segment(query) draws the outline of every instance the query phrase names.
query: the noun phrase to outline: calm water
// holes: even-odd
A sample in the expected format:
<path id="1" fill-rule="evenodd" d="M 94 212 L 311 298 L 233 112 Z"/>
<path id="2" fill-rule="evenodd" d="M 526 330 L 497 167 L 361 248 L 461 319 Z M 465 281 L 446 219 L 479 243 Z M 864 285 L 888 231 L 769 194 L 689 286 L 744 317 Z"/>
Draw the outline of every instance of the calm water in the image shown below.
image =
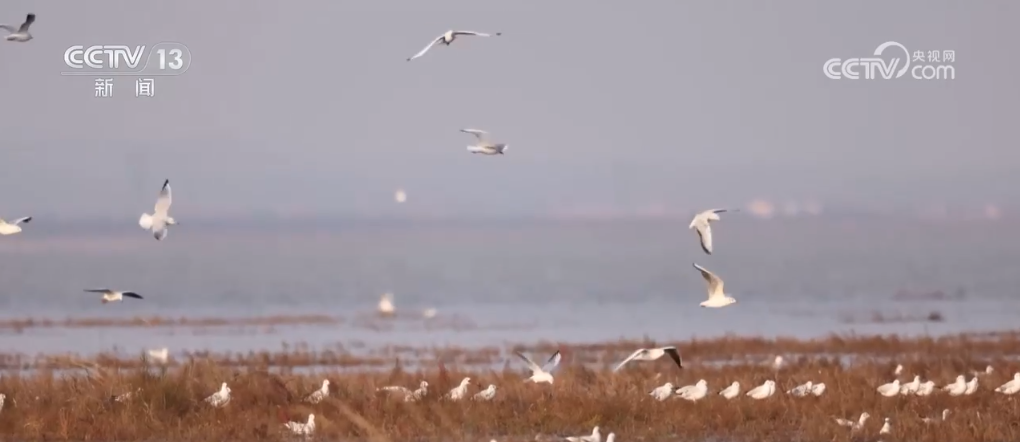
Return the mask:
<path id="1" fill-rule="evenodd" d="M 648 336 L 659 341 L 726 334 L 811 337 L 835 332 L 933 334 L 1014 328 L 1020 311 L 1020 226 L 1006 222 L 927 222 L 880 219 L 830 220 L 818 218 L 766 221 L 733 216 L 715 224 L 715 255 L 705 256 L 685 221 L 462 223 L 309 226 L 303 225 L 262 230 L 181 224 L 161 243 L 131 225 L 99 232 L 50 230 L 34 223 L 23 234 L 0 238 L 0 318 L 78 318 L 150 316 L 188 317 L 322 314 L 344 318 L 344 323 L 330 326 L 173 328 L 30 328 L 21 333 L 0 331 L 0 347 L 9 352 L 92 352 L 114 349 L 129 352 L 165 345 L 176 351 L 205 349 L 218 350 L 279 349 L 282 343 L 308 342 L 313 348 L 348 343 L 469 346 L 540 341 L 582 342 Z M 739 303 L 726 309 L 702 309 L 698 305 L 705 295 L 705 283 L 690 265 L 694 260 L 720 275 Z M 412 317 L 375 328 L 365 325 L 383 291 L 393 291 L 398 309 Z M 106 305 L 80 290 L 89 287 L 132 289 L 147 299 Z M 946 321 L 868 323 L 875 311 L 888 317 L 925 315 L 938 310 Z M 435 326 L 413 317 L 426 307 L 437 307 L 440 318 L 456 317 L 461 327 Z M 904 299 L 898 291 L 930 292 L 942 290 L 947 299 Z"/>

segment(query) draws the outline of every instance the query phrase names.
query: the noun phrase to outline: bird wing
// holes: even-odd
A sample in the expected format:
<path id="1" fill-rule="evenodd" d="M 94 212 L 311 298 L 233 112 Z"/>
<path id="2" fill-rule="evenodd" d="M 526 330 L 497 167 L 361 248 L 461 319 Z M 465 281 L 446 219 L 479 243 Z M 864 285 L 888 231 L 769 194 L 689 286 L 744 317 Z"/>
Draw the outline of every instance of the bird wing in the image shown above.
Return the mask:
<path id="1" fill-rule="evenodd" d="M 712 234 L 710 226 L 707 221 L 695 225 L 696 230 L 699 236 L 701 246 L 704 252 L 710 255 L 712 254 Z"/>
<path id="2" fill-rule="evenodd" d="M 32 216 L 27 216 L 29 217 L 24 217 L 17 219 L 14 220 L 12 224 L 17 225 L 23 223 L 28 223 L 32 220 Z"/>
<path id="3" fill-rule="evenodd" d="M 560 352 L 558 349 L 549 359 L 543 367 L 542 366 L 543 371 L 550 372 L 558 366 L 562 357 Z"/>
<path id="4" fill-rule="evenodd" d="M 475 135 L 479 142 L 486 141 L 486 139 L 488 134 L 485 130 L 473 129 L 467 128 L 469 129 L 462 129 L 459 131 Z"/>
<path id="5" fill-rule="evenodd" d="M 540 367 L 526 356 L 519 352 L 515 352 L 516 355 L 525 361 L 529 368 L 533 372 L 537 372 L 541 371 L 541 367 Z"/>
<path id="6" fill-rule="evenodd" d="M 31 25 L 35 21 L 36 17 L 34 13 L 31 13 L 27 14 L 25 22 L 20 26 L 19 31 L 23 33 L 28 31 L 28 30 Z"/>
<path id="7" fill-rule="evenodd" d="M 694 267 L 699 270 L 707 283 L 709 298 L 721 297 L 724 296 L 723 288 L 724 286 L 722 279 L 698 264 L 694 263 Z"/>
<path id="8" fill-rule="evenodd" d="M 122 296 L 127 297 L 138 299 L 142 299 L 144 298 L 140 295 L 136 293 L 132 292 L 124 292 L 123 291 Z"/>
<path id="9" fill-rule="evenodd" d="M 675 362 L 679 369 L 683 369 L 682 363 L 682 359 L 680 355 L 678 350 L 674 347 L 665 347 L 663 349 L 668 356 Z"/>
<path id="10" fill-rule="evenodd" d="M 172 195 L 168 178 L 164 183 L 158 196 L 154 210 L 154 216 L 162 215 L 165 216 L 167 214 L 172 202 Z"/>
<path id="11" fill-rule="evenodd" d="M 158 240 L 162 240 L 166 238 L 168 234 L 168 229 L 164 227 L 154 232 L 154 238 Z"/>
<path id="12" fill-rule="evenodd" d="M 95 293 L 113 293 L 113 291 L 109 289 L 104 288 L 101 288 L 97 289 L 85 289 L 84 292 Z"/>
<path id="13" fill-rule="evenodd" d="M 419 57 L 423 55 L 432 47 L 437 43 L 443 39 L 443 35 L 436 38 L 431 42 L 423 49 L 411 57 L 406 60 L 410 61 Z"/>
<path id="14" fill-rule="evenodd" d="M 463 30 L 465 31 L 455 31 L 451 34 L 454 36 L 463 35 L 469 35 L 487 37 L 491 36 L 490 34 L 473 31 L 469 31 Z"/>
<path id="15" fill-rule="evenodd" d="M 10 33 L 14 33 L 17 32 L 17 29 L 12 26 L 4 24 L 2 24 L 1 26 L 0 24 L 0 29 L 2 29 L 6 30 Z"/>
<path id="16" fill-rule="evenodd" d="M 648 350 L 643 348 L 637 350 L 634 352 L 624 360 L 617 365 L 613 370 L 613 372 L 616 372 L 622 368 L 626 364 L 640 355 Z"/>

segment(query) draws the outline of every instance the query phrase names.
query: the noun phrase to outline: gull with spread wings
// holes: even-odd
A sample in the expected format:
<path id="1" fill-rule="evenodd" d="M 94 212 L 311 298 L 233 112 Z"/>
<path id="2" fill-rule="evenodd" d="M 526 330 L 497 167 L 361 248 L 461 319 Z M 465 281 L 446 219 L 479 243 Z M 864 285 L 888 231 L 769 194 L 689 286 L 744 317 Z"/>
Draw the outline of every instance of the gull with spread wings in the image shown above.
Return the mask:
<path id="1" fill-rule="evenodd" d="M 157 240 L 162 240 L 168 235 L 168 226 L 177 224 L 173 217 L 169 217 L 168 212 L 172 202 L 172 196 L 171 189 L 168 178 L 164 183 L 158 196 L 155 206 L 153 214 L 143 213 L 139 220 L 139 224 L 143 229 L 151 231 Z"/>
<path id="2" fill-rule="evenodd" d="M 33 217 L 29 216 L 16 219 L 11 222 L 8 222 L 0 218 L 0 235 L 9 235 L 19 233 L 22 231 L 22 227 L 19 225 L 29 223 Z"/>
<path id="3" fill-rule="evenodd" d="M 668 346 L 664 347 L 645 349 L 643 348 L 636 351 L 616 366 L 613 370 L 615 372 L 619 371 L 624 365 L 631 361 L 651 361 L 659 359 L 664 355 L 668 355 L 676 364 L 678 368 L 683 369 L 681 357 L 675 346 Z"/>
<path id="4" fill-rule="evenodd" d="M 488 138 L 488 132 L 477 129 L 461 129 L 461 132 L 472 134 L 476 137 L 478 141 L 477 144 L 468 146 L 467 150 L 473 154 L 496 155 L 500 155 L 505 154 L 505 150 L 509 148 L 508 144 L 491 142 Z"/>
<path id="5" fill-rule="evenodd" d="M 134 292 L 128 292 L 116 291 L 105 288 L 98 289 L 85 289 L 84 292 L 93 293 L 101 293 L 103 294 L 101 299 L 103 304 L 110 302 L 120 302 L 126 297 L 138 299 L 143 299 L 142 296 Z"/>
<path id="6" fill-rule="evenodd" d="M 699 213 L 693 218 L 688 229 L 696 229 L 699 236 L 702 249 L 708 254 L 712 254 L 712 234 L 710 224 L 711 221 L 716 221 L 720 220 L 719 213 L 730 211 L 735 212 L 740 209 L 711 209 Z"/>
<path id="7" fill-rule="evenodd" d="M 448 30 L 428 44 L 426 47 L 416 54 L 408 58 L 407 62 L 422 56 L 427 52 L 435 45 L 439 43 L 449 46 L 458 36 L 465 35 L 485 37 L 490 37 L 492 34 L 483 33 L 472 31 L 460 31 Z M 494 34 L 496 36 L 502 35 L 499 32 Z"/>
<path id="8" fill-rule="evenodd" d="M 26 42 L 33 38 L 29 32 L 29 27 L 33 24 L 36 19 L 36 15 L 32 13 L 27 14 L 25 22 L 21 24 L 19 28 L 15 29 L 13 26 L 4 24 L 5 25 L 0 25 L 0 29 L 7 30 L 10 34 L 5 37 L 5 41 Z"/>
<path id="9" fill-rule="evenodd" d="M 724 283 L 722 279 L 698 264 L 694 262 L 693 267 L 700 271 L 707 284 L 708 299 L 699 304 L 703 307 L 720 308 L 738 302 L 734 299 L 724 293 Z"/>
<path id="10" fill-rule="evenodd" d="M 541 367 L 520 352 L 515 352 L 516 355 L 525 361 L 532 372 L 532 376 L 524 381 L 526 382 L 542 383 L 544 382 L 552 384 L 553 382 L 553 378 L 551 371 L 557 367 L 561 359 L 561 354 L 558 349 L 550 358 L 544 367 Z"/>

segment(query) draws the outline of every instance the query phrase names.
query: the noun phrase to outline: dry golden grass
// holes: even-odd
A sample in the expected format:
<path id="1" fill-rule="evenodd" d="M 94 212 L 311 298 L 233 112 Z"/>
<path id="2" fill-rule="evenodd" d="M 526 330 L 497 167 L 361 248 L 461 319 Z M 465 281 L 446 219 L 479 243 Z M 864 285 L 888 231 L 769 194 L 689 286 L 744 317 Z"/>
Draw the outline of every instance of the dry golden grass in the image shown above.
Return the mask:
<path id="1" fill-rule="evenodd" d="M 843 345 L 824 349 L 864 357 L 847 367 L 832 356 L 793 356 L 779 373 L 757 362 L 723 366 L 707 362 L 719 353 L 705 341 L 678 344 L 687 357 L 688 368 L 681 371 L 666 360 L 635 364 L 614 375 L 603 367 L 593 371 L 586 362 L 621 352 L 623 343 L 563 347 L 564 357 L 553 386 L 524 383 L 523 363 L 512 359 L 500 370 L 467 370 L 448 362 L 433 362 L 427 370 L 408 373 L 396 366 L 387 371 L 330 371 L 308 375 L 295 373 L 292 366 L 265 360 L 230 366 L 194 359 L 169 368 L 116 368 L 115 364 L 91 362 L 86 370 L 62 373 L 45 370 L 6 375 L 0 381 L 0 392 L 8 395 L 0 417 L 0 440 L 282 440 L 290 437 L 281 430 L 283 418 L 303 421 L 309 412 L 316 414 L 318 440 L 532 440 L 536 434 L 559 435 L 587 434 L 597 424 L 604 436 L 613 431 L 621 442 L 629 440 L 826 441 L 875 440 L 884 417 L 892 418 L 893 434 L 884 440 L 937 441 L 1020 441 L 1020 410 L 1016 399 L 991 392 L 1020 369 L 1020 362 L 1005 358 L 1020 349 L 1011 333 L 994 339 L 973 337 L 939 339 L 843 338 Z M 903 350 L 896 359 L 905 366 L 902 382 L 918 374 L 940 386 L 991 363 L 996 373 L 981 377 L 979 391 L 972 396 L 880 397 L 873 388 L 893 379 L 891 362 L 866 359 L 871 355 L 891 355 L 895 348 Z M 651 389 L 668 381 L 678 385 L 692 384 L 706 378 L 711 394 L 695 404 L 679 399 L 657 402 L 647 395 Z M 809 353 L 819 341 L 729 339 L 710 341 L 734 350 L 749 349 Z M 746 390 L 768 379 L 777 379 L 777 395 L 759 402 L 743 396 L 728 402 L 714 393 L 736 379 Z M 438 399 L 465 376 L 472 377 L 472 394 L 492 383 L 499 389 L 493 402 L 453 402 Z M 409 403 L 375 390 L 384 385 L 416 386 L 422 379 L 430 382 L 430 395 L 419 403 Z M 783 392 L 808 380 L 828 384 L 823 397 L 793 398 Z M 864 410 L 874 416 L 863 431 L 854 435 L 833 423 L 833 417 L 855 418 Z M 212 409 L 201 400 L 216 391 L 222 381 L 230 384 L 233 400 L 223 409 Z M 319 386 L 323 377 L 331 380 L 331 397 L 316 406 L 303 403 L 299 399 Z M 925 426 L 919 417 L 938 415 L 944 407 L 953 410 L 947 422 Z M 115 403 L 110 397 L 130 391 L 140 391 L 129 403 Z M 538 358 L 549 352 L 531 348 Z"/>

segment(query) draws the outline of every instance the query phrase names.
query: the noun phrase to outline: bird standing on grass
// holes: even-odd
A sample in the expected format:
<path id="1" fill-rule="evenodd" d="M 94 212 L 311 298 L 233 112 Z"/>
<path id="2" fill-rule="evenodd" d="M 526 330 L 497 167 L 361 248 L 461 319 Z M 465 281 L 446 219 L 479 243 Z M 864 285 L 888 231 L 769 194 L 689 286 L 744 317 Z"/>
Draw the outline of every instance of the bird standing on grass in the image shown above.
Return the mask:
<path id="1" fill-rule="evenodd" d="M 231 391 L 226 382 L 223 382 L 219 390 L 206 398 L 204 401 L 217 408 L 223 407 L 229 403 L 231 399 L 230 393 Z"/>
<path id="2" fill-rule="evenodd" d="M 302 401 L 313 404 L 317 404 L 327 397 L 329 394 L 329 380 L 325 378 L 322 382 L 321 387 L 308 395 Z"/>

